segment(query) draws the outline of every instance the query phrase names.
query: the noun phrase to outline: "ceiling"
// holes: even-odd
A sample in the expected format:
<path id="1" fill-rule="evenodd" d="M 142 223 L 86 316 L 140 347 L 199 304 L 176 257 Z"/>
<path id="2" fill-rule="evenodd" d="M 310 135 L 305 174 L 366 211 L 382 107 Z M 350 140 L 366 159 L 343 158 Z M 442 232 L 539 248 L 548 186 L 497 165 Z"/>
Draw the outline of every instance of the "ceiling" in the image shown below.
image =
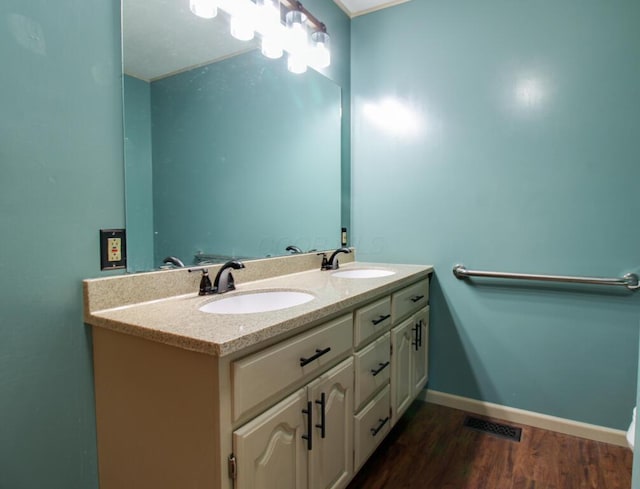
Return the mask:
<path id="1" fill-rule="evenodd" d="M 364 14 L 410 1 L 411 0 L 333 0 L 338 5 L 351 17 L 359 16 Z"/>
<path id="2" fill-rule="evenodd" d="M 123 0 L 123 46 L 124 72 L 129 75 L 147 81 L 151 81 L 232 56 L 236 54 L 254 49 L 258 45 L 256 40 L 249 43 L 232 38 L 228 32 L 228 21 L 224 13 L 213 19 L 202 19 L 190 13 L 188 0 Z M 399 4 L 410 0 L 333 0 L 337 5 L 351 17 Z"/>

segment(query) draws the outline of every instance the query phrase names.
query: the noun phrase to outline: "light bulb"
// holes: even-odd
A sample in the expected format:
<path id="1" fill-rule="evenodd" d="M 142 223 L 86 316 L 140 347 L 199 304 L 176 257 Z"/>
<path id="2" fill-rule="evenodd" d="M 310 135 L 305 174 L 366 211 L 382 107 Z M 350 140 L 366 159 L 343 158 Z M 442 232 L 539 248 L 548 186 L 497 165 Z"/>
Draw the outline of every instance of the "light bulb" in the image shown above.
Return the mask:
<path id="1" fill-rule="evenodd" d="M 283 46 L 282 31 L 284 30 L 280 19 L 280 0 L 258 0 L 257 5 L 257 13 L 256 18 L 257 30 L 262 34 L 261 51 L 264 56 L 274 59 L 280 58 L 283 54 Z"/>
<path id="2" fill-rule="evenodd" d="M 262 32 L 267 33 L 272 31 L 277 28 L 281 27 L 280 0 L 258 0 L 256 4 L 257 6 L 257 28 Z"/>
<path id="3" fill-rule="evenodd" d="M 291 10 L 286 15 L 287 34 L 289 47 L 289 52 L 304 55 L 306 55 L 308 41 L 307 40 L 307 30 L 305 24 L 307 17 L 303 12 L 296 10 Z"/>
<path id="4" fill-rule="evenodd" d="M 327 68 L 330 64 L 330 54 L 329 43 L 330 39 L 328 33 L 321 31 L 317 31 L 311 34 L 311 47 L 310 52 L 312 65 L 318 68 Z"/>
<path id="5" fill-rule="evenodd" d="M 230 29 L 231 35 L 238 40 L 247 41 L 254 39 L 254 31 L 252 23 L 249 17 L 242 15 L 235 15 L 231 17 L 230 24 Z"/>
<path id="6" fill-rule="evenodd" d="M 190 0 L 189 6 L 192 13 L 197 16 L 206 19 L 210 19 L 216 17 L 217 13 L 217 6 L 215 0 Z"/>
<path id="7" fill-rule="evenodd" d="M 272 34 L 270 35 L 263 35 L 261 45 L 261 51 L 263 55 L 267 57 L 272 59 L 276 59 L 280 58 L 283 54 L 283 48 L 281 39 L 276 35 Z"/>
<path id="8" fill-rule="evenodd" d="M 287 67 L 289 72 L 296 74 L 301 74 L 307 72 L 307 63 L 306 59 L 304 55 L 293 53 L 289 53 L 287 60 Z"/>

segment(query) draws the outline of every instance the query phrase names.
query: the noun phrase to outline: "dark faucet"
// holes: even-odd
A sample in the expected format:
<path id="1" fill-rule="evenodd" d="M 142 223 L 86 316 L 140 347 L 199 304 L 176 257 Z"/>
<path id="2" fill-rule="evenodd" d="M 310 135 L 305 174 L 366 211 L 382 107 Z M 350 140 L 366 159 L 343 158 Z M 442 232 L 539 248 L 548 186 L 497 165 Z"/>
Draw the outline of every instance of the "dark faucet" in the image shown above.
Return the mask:
<path id="1" fill-rule="evenodd" d="M 214 293 L 210 278 L 209 277 L 207 268 L 196 268 L 192 269 L 188 269 L 188 272 L 192 273 L 193 272 L 201 271 L 201 279 L 199 287 L 199 295 L 209 295 Z"/>
<path id="2" fill-rule="evenodd" d="M 242 262 L 235 260 L 227 262 L 221 267 L 216 276 L 213 285 L 213 293 L 217 294 L 221 294 L 235 289 L 234 279 L 231 273 L 231 268 L 236 270 L 245 268 L 245 266 Z"/>
<path id="3" fill-rule="evenodd" d="M 288 247 L 287 245 L 286 251 L 289 251 L 293 253 L 291 254 L 300 254 L 304 252 L 298 247 L 293 245 L 289 245 Z"/>
<path id="4" fill-rule="evenodd" d="M 171 264 L 177 267 L 183 268 L 185 266 L 183 262 L 178 258 L 173 256 L 167 256 L 163 261 L 164 264 Z"/>
<path id="5" fill-rule="evenodd" d="M 328 260 L 324 254 L 321 267 L 321 270 L 337 270 L 339 267 L 339 263 L 337 257 L 338 254 L 343 253 L 351 253 L 350 248 L 342 247 L 333 252 Z"/>

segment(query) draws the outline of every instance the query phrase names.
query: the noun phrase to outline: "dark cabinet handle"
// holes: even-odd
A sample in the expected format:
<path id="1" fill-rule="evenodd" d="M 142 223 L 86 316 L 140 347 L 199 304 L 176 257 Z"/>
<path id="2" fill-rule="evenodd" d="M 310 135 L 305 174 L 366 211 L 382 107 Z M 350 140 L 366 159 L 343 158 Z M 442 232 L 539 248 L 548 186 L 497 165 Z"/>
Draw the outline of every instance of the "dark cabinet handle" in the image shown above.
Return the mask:
<path id="1" fill-rule="evenodd" d="M 376 428 L 372 428 L 370 429 L 372 436 L 376 436 L 378 433 L 389 420 L 389 419 L 388 415 L 387 417 L 383 419 L 379 419 L 379 424 Z"/>
<path id="2" fill-rule="evenodd" d="M 388 360 L 387 362 L 381 363 L 379 363 L 379 368 L 375 369 L 371 369 L 371 373 L 374 377 L 376 376 L 383 370 L 388 366 L 389 366 L 390 362 Z"/>
<path id="3" fill-rule="evenodd" d="M 425 297 L 424 295 L 417 295 L 419 296 L 415 296 L 409 299 L 412 301 L 413 303 L 417 302 Z"/>
<path id="4" fill-rule="evenodd" d="M 300 360 L 300 366 L 303 367 L 322 356 L 331 351 L 331 347 L 328 347 L 324 349 L 316 349 L 314 355 L 308 358 L 301 357 Z"/>
<path id="5" fill-rule="evenodd" d="M 321 419 L 320 423 L 315 425 L 315 427 L 321 429 L 321 438 L 324 439 L 326 434 L 326 399 L 324 391 L 321 395 L 321 399 L 314 402 L 319 405 L 320 405 L 321 409 Z"/>
<path id="6" fill-rule="evenodd" d="M 421 319 L 417 324 L 416 322 L 415 328 L 413 328 L 415 335 L 415 341 L 411 343 L 415 348 L 416 351 L 418 351 L 422 345 L 422 328 L 423 322 Z"/>
<path id="7" fill-rule="evenodd" d="M 374 324 L 372 325 L 376 325 L 391 317 L 390 313 L 386 315 L 380 315 L 378 319 L 373 319 L 370 321 Z"/>
<path id="8" fill-rule="evenodd" d="M 307 448 L 309 451 L 312 450 L 312 405 L 311 401 L 307 401 L 307 408 L 302 410 L 302 413 L 307 416 L 307 434 L 300 437 L 307 441 Z"/>

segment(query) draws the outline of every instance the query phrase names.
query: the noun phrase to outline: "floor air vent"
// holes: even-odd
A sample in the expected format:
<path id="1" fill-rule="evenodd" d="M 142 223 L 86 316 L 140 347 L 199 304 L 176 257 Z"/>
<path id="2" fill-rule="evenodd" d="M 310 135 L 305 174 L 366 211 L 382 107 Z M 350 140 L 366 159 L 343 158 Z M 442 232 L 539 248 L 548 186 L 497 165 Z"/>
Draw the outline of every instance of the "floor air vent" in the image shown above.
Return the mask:
<path id="1" fill-rule="evenodd" d="M 497 423 L 474 417 L 467 416 L 464 422 L 464 426 L 474 430 L 486 433 L 498 437 L 518 442 L 520 442 L 521 438 L 522 429 L 503 424 Z"/>

